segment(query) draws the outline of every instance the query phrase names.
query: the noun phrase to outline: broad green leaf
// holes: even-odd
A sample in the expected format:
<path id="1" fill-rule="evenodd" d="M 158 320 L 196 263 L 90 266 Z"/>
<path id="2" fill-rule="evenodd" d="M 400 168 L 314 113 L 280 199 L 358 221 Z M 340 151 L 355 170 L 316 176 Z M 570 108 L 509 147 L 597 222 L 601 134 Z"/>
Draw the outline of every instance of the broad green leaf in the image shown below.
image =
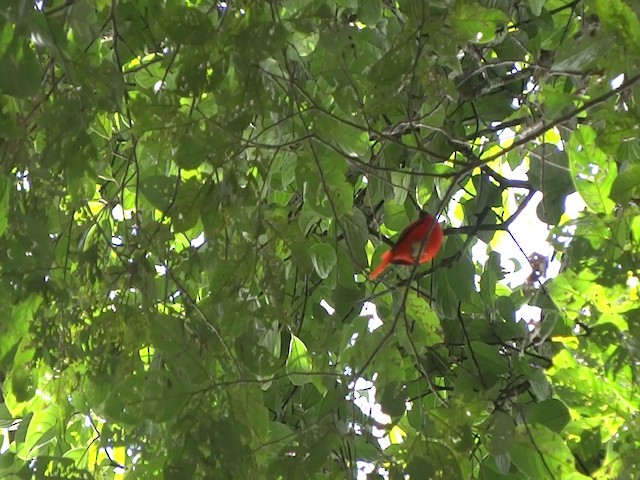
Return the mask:
<path id="1" fill-rule="evenodd" d="M 464 255 L 453 266 L 445 271 L 446 285 L 443 285 L 451 296 L 453 302 L 463 301 L 467 301 L 475 290 L 474 280 L 475 274 L 474 266 L 468 256 Z M 441 258 L 445 258 L 452 254 L 457 253 L 457 249 L 463 248 L 461 243 L 458 239 L 452 238 L 447 241 L 444 251 L 438 255 Z"/>
<path id="2" fill-rule="evenodd" d="M 394 199 L 393 199 L 396 204 L 404 204 L 408 193 L 411 181 L 411 176 L 409 173 L 399 172 L 392 172 L 391 177 L 391 181 L 393 186 L 394 194 Z"/>
<path id="3" fill-rule="evenodd" d="M 0 428 L 7 428 L 14 424 L 16 420 L 11 414 L 8 409 L 5 403 L 1 403 L 0 406 Z"/>
<path id="4" fill-rule="evenodd" d="M 584 39 L 580 42 L 576 42 L 573 51 L 569 51 L 563 55 L 558 56 L 556 61 L 550 69 L 553 71 L 586 70 L 596 63 L 597 61 L 611 49 L 613 43 L 611 38 L 596 37 Z"/>
<path id="5" fill-rule="evenodd" d="M 361 268 L 366 268 L 367 262 L 366 246 L 368 241 L 369 235 L 367 221 L 362 211 L 358 209 L 354 209 L 352 213 L 345 216 L 341 223 L 345 231 L 345 241 L 350 255 L 356 267 Z"/>
<path id="6" fill-rule="evenodd" d="M 0 325 L 0 363 L 5 368 L 9 368 L 15 359 L 12 354 L 18 347 L 20 341 L 24 339 L 29 330 L 30 321 L 36 314 L 44 299 L 39 295 L 33 293 L 16 305 L 5 305 L 8 309 L 3 322 Z M 18 369 L 24 373 L 28 373 L 23 365 L 19 364 Z"/>
<path id="7" fill-rule="evenodd" d="M 483 273 L 480 279 L 480 294 L 483 298 L 486 304 L 492 306 L 495 301 L 495 289 L 497 284 L 504 276 L 500 262 L 500 255 L 496 252 L 490 252 L 488 260 L 485 265 Z"/>
<path id="8" fill-rule="evenodd" d="M 175 195 L 170 213 L 172 219 L 172 223 L 176 232 L 185 232 L 194 227 L 197 223 L 206 189 L 194 178 L 190 178 L 185 181 L 181 182 Z"/>
<path id="9" fill-rule="evenodd" d="M 382 6 L 380 0 L 366 0 L 358 2 L 358 12 L 357 17 L 359 21 L 367 25 L 374 25 L 379 19 L 381 15 L 382 11 Z"/>
<path id="10" fill-rule="evenodd" d="M 362 156 L 368 151 L 369 145 L 369 133 L 365 130 L 354 126 L 355 120 L 345 115 L 338 111 L 332 116 L 322 114 L 318 116 L 315 122 L 315 128 L 318 134 L 321 138 L 325 138 L 328 143 L 334 144 L 339 147 L 341 151 L 348 155 Z M 326 158 L 323 156 L 320 160 L 323 165 Z"/>
<path id="11" fill-rule="evenodd" d="M 554 478 L 557 474 L 566 475 L 574 471 L 575 460 L 568 447 L 560 436 L 540 426 L 527 425 L 517 427 L 518 436 L 511 447 L 510 452 L 512 461 L 519 471 L 531 478 Z M 554 472 L 553 476 L 550 472 Z"/>
<path id="12" fill-rule="evenodd" d="M 538 216 L 544 223 L 557 224 L 564 212 L 566 196 L 576 190 L 569 168 L 569 161 L 566 152 L 558 150 L 555 146 L 544 144 L 535 148 L 530 160 L 529 180 L 534 187 L 542 192 L 543 196 L 542 201 L 538 207 Z"/>
<path id="13" fill-rule="evenodd" d="M 617 170 L 614 162 L 596 146 L 596 132 L 590 126 L 582 126 L 572 134 L 568 150 L 571 172 L 576 188 L 587 205 L 596 212 L 603 213 L 609 213 L 613 209 L 614 203 L 608 198 L 614 181 L 616 177 Z"/>
<path id="14" fill-rule="evenodd" d="M 491 453 L 496 456 L 508 454 L 513 444 L 515 432 L 515 422 L 510 416 L 505 413 L 500 411 L 493 412 L 491 419 L 491 432 L 490 441 L 488 447 Z"/>
<path id="15" fill-rule="evenodd" d="M 24 445 L 23 445 L 19 454 L 22 458 L 27 459 L 33 458 L 40 453 L 42 448 L 53 441 L 62 420 L 62 413 L 57 405 L 53 404 L 43 409 L 35 412 L 29 423 Z"/>
<path id="16" fill-rule="evenodd" d="M 161 17 L 161 24 L 163 29 L 172 41 L 179 43 L 190 45 L 199 45 L 210 41 L 213 33 L 213 26 L 208 15 L 196 7 L 190 7 L 174 5 L 168 11 L 165 15 Z"/>
<path id="17" fill-rule="evenodd" d="M 40 86 L 41 66 L 38 62 L 35 54 L 27 42 L 16 36 L 0 57 L 0 63 L 3 67 L 0 71 L 0 92 L 20 98 L 27 98 L 34 95 L 38 92 Z"/>
<path id="18" fill-rule="evenodd" d="M 470 354 L 472 350 L 475 361 L 481 368 L 485 383 L 492 381 L 492 376 L 496 379 L 507 373 L 509 366 L 505 358 L 496 347 L 479 341 L 471 341 L 469 346 Z"/>
<path id="19" fill-rule="evenodd" d="M 379 401 L 383 411 L 385 413 L 392 417 L 398 417 L 404 414 L 406 407 L 406 395 L 404 391 L 403 385 L 396 383 L 388 383 L 382 393 Z"/>
<path id="20" fill-rule="evenodd" d="M 478 476 L 479 480 L 499 480 L 511 478 L 512 477 L 507 476 L 511 465 L 509 454 L 500 454 L 495 456 L 491 456 L 487 455 L 483 460 L 480 466 L 480 470 Z"/>
<path id="21" fill-rule="evenodd" d="M 556 399 L 549 399 L 534 405 L 527 411 L 527 420 L 531 423 L 539 423 L 544 425 L 551 430 L 557 433 L 561 433 L 568 423 L 570 422 L 571 418 L 568 408 L 560 401 Z"/>
<path id="22" fill-rule="evenodd" d="M 312 381 L 312 378 L 307 374 L 313 372 L 312 362 L 312 358 L 306 346 L 300 338 L 292 334 L 289 347 L 289 353 L 286 362 L 286 372 L 292 384 L 299 386 L 306 384 Z"/>
<path id="23" fill-rule="evenodd" d="M 11 140 L 16 140 L 20 138 L 22 133 L 17 116 L 15 114 L 11 114 L 7 112 L 3 112 L 3 114 L 0 118 L 0 137 Z"/>
<path id="24" fill-rule="evenodd" d="M 151 205 L 162 212 L 167 213 L 175 196 L 175 190 L 177 183 L 176 178 L 154 175 L 142 179 L 140 186 L 140 191 Z"/>
<path id="25" fill-rule="evenodd" d="M 434 468 L 430 461 L 426 458 L 421 456 L 417 457 L 414 456 L 408 463 L 406 468 L 406 472 L 412 477 L 418 477 L 424 475 L 430 477 L 434 474 Z"/>
<path id="26" fill-rule="evenodd" d="M 350 286 L 346 287 L 342 285 L 338 285 L 335 289 L 331 301 L 331 305 L 336 309 L 335 314 L 341 319 L 346 322 L 358 316 L 364 303 L 364 291 L 363 287 L 357 288 L 352 281 Z"/>
<path id="27" fill-rule="evenodd" d="M 478 4 L 456 4 L 455 17 L 452 19 L 454 30 L 467 40 L 472 42 L 485 43 L 492 41 L 495 37 L 497 29 L 507 23 L 508 19 L 504 12 L 500 10 L 486 8 Z"/>
<path id="28" fill-rule="evenodd" d="M 207 72 L 210 67 L 209 59 L 203 55 L 197 55 L 192 57 L 187 57 L 177 77 L 177 92 L 182 96 L 197 96 L 201 94 L 204 89 L 207 82 Z"/>
<path id="29" fill-rule="evenodd" d="M 541 14 L 543 8 L 547 0 L 528 0 L 529 7 L 530 7 L 533 14 L 537 16 Z"/>
<path id="30" fill-rule="evenodd" d="M 621 171 L 615 179 L 612 185 L 610 193 L 610 198 L 620 204 L 626 204 L 630 199 L 640 197 L 640 165 L 634 165 Z"/>
<path id="31" fill-rule="evenodd" d="M 403 231 L 411 222 L 407 214 L 403 204 L 399 204 L 389 200 L 384 203 L 384 226 L 388 229 L 399 233 Z"/>
<path id="32" fill-rule="evenodd" d="M 383 85 L 387 82 L 391 82 L 399 77 L 406 71 L 412 60 L 411 49 L 406 48 L 397 50 L 391 50 L 384 54 L 376 63 L 372 65 L 369 71 L 369 79 L 376 84 L 380 83 Z"/>
<path id="33" fill-rule="evenodd" d="M 207 144 L 207 139 L 204 133 L 199 130 L 197 130 L 188 135 L 183 136 L 181 141 L 174 156 L 174 160 L 179 167 L 185 169 L 196 169 L 205 161 L 207 154 L 210 150 L 210 148 Z"/>
<path id="34" fill-rule="evenodd" d="M 593 2 L 593 7 L 598 19 L 610 28 L 614 29 L 624 44 L 626 48 L 637 49 L 640 39 L 640 23 L 637 7 L 634 11 L 632 4 L 628 4 L 621 0 L 609 0 L 605 2 Z"/>
<path id="35" fill-rule="evenodd" d="M 156 422 L 164 422 L 175 417 L 185 404 L 187 397 L 178 378 L 166 371 L 155 371 L 146 373 L 144 378 L 132 376 L 115 385 L 103 405 L 103 414 L 116 421 L 125 424 L 135 424 L 137 420 L 141 418 Z"/>
<path id="36" fill-rule="evenodd" d="M 434 345 L 441 343 L 444 339 L 441 325 L 438 317 L 426 300 L 410 293 L 406 302 L 406 311 L 414 325 L 414 330 L 409 333 L 414 344 L 422 348 Z"/>
<path id="37" fill-rule="evenodd" d="M 419 457 L 417 452 L 412 453 L 405 472 L 410 474 L 412 478 L 438 478 L 444 475 L 451 480 L 461 480 L 465 478 L 458 458 L 452 449 L 447 446 L 435 441 L 430 441 L 421 449 Z"/>
<path id="38" fill-rule="evenodd" d="M 316 272 L 321 279 L 326 279 L 333 269 L 336 264 L 336 259 L 337 259 L 335 251 L 330 245 L 322 243 L 311 245 L 310 251 L 311 259 Z"/>

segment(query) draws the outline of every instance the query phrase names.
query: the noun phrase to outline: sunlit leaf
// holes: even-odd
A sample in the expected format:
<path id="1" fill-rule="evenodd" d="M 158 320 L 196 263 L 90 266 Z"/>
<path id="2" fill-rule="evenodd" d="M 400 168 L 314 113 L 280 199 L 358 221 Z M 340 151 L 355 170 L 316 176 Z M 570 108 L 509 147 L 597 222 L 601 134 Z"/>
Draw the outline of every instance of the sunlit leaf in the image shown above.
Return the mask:
<path id="1" fill-rule="evenodd" d="M 290 380 L 295 385 L 303 385 L 312 381 L 309 375 L 305 375 L 313 371 L 312 364 L 312 358 L 305 344 L 299 338 L 292 334 L 289 347 L 289 352 L 286 363 L 286 370 Z"/>
<path id="2" fill-rule="evenodd" d="M 595 142 L 596 136 L 595 131 L 589 127 L 583 127 L 573 132 L 568 153 L 573 180 L 578 191 L 587 205 L 596 212 L 610 212 L 613 207 L 613 202 L 608 198 L 617 172 L 615 164 L 597 146 Z"/>

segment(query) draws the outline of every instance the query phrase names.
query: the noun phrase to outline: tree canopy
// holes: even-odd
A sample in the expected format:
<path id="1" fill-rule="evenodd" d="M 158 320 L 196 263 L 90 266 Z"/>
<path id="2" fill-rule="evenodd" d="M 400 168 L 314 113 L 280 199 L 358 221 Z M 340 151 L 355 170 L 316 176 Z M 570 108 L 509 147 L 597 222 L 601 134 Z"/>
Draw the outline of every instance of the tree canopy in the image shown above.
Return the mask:
<path id="1" fill-rule="evenodd" d="M 633 0 L 282 0 L 278 1 L 134 0 L 0 0 L 0 301 L 4 312 L 0 325 L 0 477 L 16 478 L 450 479 L 638 479 L 640 416 L 636 377 L 640 363 L 639 255 L 640 251 L 640 143 L 639 139 L 640 7 Z M 441 252 L 428 265 L 392 267 L 373 282 L 367 273 L 422 209 L 439 218 L 447 233 Z M 508 260 L 499 245 L 518 245 L 530 232 L 512 227 L 534 198 L 554 255 L 529 255 L 529 262 Z M 587 207 L 576 216 L 565 212 L 567 196 L 579 196 Z M 529 276 L 520 284 L 506 281 L 505 274 L 519 270 Z M 519 318 L 522 307 L 537 307 L 540 318 Z M 545 266 L 560 261 L 560 274 L 547 279 Z"/>

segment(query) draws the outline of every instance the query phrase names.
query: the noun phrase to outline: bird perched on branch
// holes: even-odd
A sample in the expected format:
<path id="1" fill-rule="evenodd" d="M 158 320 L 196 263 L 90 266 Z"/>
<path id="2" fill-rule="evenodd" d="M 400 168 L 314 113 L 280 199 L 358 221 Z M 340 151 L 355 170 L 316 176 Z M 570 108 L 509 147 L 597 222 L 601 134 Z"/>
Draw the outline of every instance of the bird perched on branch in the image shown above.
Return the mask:
<path id="1" fill-rule="evenodd" d="M 387 267 L 389 264 L 412 265 L 416 263 L 425 263 L 432 259 L 437 253 L 441 246 L 443 238 L 443 231 L 441 227 L 433 216 L 427 214 L 418 220 L 409 225 L 401 234 L 396 244 L 389 250 L 383 253 L 380 265 L 370 273 L 369 278 L 372 280 L 379 276 Z"/>

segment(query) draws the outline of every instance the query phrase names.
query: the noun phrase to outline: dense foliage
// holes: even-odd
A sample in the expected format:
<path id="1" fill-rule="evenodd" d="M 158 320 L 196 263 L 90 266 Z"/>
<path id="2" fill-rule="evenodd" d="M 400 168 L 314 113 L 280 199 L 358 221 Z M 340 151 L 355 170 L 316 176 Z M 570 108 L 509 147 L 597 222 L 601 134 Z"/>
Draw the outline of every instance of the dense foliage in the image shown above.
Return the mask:
<path id="1" fill-rule="evenodd" d="M 1 478 L 180 478 L 289 479 L 315 478 L 468 479 L 633 479 L 640 470 L 639 399 L 635 384 L 640 358 L 640 310 L 638 306 L 640 163 L 638 84 L 640 77 L 640 9 L 634 0 L 264 0 L 219 2 L 203 0 L 0 0 L 0 278 Z M 431 265 L 391 268 L 375 283 L 366 274 L 402 228 L 417 218 L 422 207 L 448 225 L 444 247 Z M 555 278 L 544 277 L 549 258 L 531 255 L 531 265 L 503 258 L 497 245 L 531 234 L 511 226 L 536 195 L 543 197 L 537 209 L 562 270 Z M 576 219 L 565 214 L 565 198 L 576 191 L 587 207 Z M 509 265 L 530 275 L 522 285 L 503 281 Z M 538 306 L 541 317 L 516 321 L 518 309 Z M 381 326 L 361 311 L 369 301 L 376 306 Z M 471 255 L 471 247 L 486 244 L 487 260 Z"/>

